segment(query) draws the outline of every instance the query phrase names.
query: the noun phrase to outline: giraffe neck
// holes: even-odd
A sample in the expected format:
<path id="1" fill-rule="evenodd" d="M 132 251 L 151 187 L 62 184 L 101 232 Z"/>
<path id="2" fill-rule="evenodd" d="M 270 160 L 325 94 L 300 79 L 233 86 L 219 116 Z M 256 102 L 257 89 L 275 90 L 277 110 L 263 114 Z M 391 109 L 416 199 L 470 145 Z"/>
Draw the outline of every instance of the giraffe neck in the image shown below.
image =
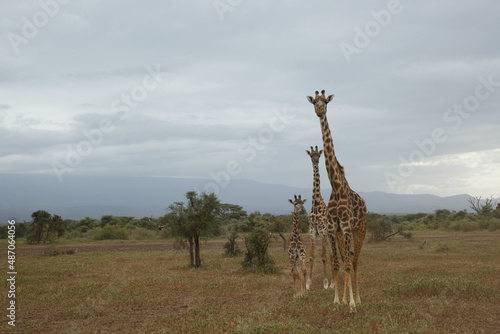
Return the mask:
<path id="1" fill-rule="evenodd" d="M 299 229 L 298 222 L 298 215 L 299 213 L 297 208 L 294 208 L 293 225 L 293 232 L 294 234 L 298 234 Z"/>
<path id="2" fill-rule="evenodd" d="M 318 163 L 313 163 L 313 190 L 312 203 L 312 207 L 319 207 L 320 204 L 323 200 L 320 189 L 320 179 L 319 168 Z"/>
<path id="3" fill-rule="evenodd" d="M 323 142 L 324 150 L 325 164 L 329 179 L 332 187 L 332 191 L 336 192 L 340 190 L 345 178 L 339 167 L 338 162 L 335 155 L 333 143 L 329 125 L 325 114 L 321 119 L 321 126 Z"/>

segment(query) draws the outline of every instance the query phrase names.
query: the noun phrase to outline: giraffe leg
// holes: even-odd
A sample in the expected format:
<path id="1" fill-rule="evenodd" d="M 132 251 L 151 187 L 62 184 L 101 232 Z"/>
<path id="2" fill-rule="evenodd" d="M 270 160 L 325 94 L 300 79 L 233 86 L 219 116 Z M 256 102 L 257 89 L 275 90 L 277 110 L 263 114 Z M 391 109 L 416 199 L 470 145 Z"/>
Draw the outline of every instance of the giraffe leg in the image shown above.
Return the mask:
<path id="1" fill-rule="evenodd" d="M 302 261 L 301 275 L 300 280 L 301 278 L 301 295 L 303 295 L 307 294 L 307 282 L 306 284 L 307 276 L 307 268 L 306 266 L 305 255 Z"/>
<path id="2" fill-rule="evenodd" d="M 310 271 L 308 279 L 306 284 L 307 290 L 310 290 L 311 280 L 312 282 L 312 276 L 315 258 L 315 242 L 316 236 L 314 232 L 315 231 L 311 232 L 311 242 L 310 261 Z"/>
<path id="3" fill-rule="evenodd" d="M 358 270 L 359 262 L 359 257 L 363 243 L 366 233 L 366 229 L 360 229 L 360 230 L 353 234 L 354 244 L 353 268 L 354 274 L 354 287 L 356 292 L 355 294 L 356 300 L 356 304 L 361 304 L 360 296 L 359 291 Z"/>
<path id="4" fill-rule="evenodd" d="M 323 236 L 322 241 L 322 256 L 321 254 L 324 272 L 324 278 L 323 283 L 325 291 L 326 290 L 328 289 L 328 284 L 329 284 L 327 276 L 327 257 L 326 253 L 328 246 L 328 241 L 327 237 Z"/>
<path id="5" fill-rule="evenodd" d="M 334 237 L 333 237 L 335 242 L 335 237 L 338 247 L 338 251 L 339 251 L 342 262 L 344 265 L 344 269 L 346 264 L 345 261 L 344 251 L 345 253 L 344 245 L 343 236 L 342 232 L 338 231 L 337 231 Z M 342 302 L 343 304 L 347 304 L 347 291 L 344 285 L 344 289 Z M 339 264 L 337 272 L 340 268 Z M 338 263 L 338 258 L 336 259 L 337 263 Z M 336 282 L 337 286 L 338 282 Z M 345 279 L 344 282 L 345 284 Z"/>
<path id="6" fill-rule="evenodd" d="M 338 286 L 339 288 L 339 277 L 338 275 L 340 267 L 338 258 L 337 253 L 335 238 L 335 236 L 329 233 L 328 237 L 330 241 L 330 253 L 331 257 L 332 271 L 334 290 L 334 304 L 340 304 Z"/>
<path id="7" fill-rule="evenodd" d="M 293 279 L 293 297 L 295 298 L 297 295 L 297 284 L 298 284 L 297 280 L 299 275 L 297 274 L 296 269 L 296 264 L 294 259 L 290 258 L 290 260 L 292 267 L 291 271 L 291 275 Z"/>
<path id="8" fill-rule="evenodd" d="M 293 296 L 294 298 L 298 296 L 299 296 L 300 290 L 300 284 L 299 279 L 300 281 L 300 276 L 297 271 L 295 265 L 292 271 L 293 279 L 294 292 Z"/>
<path id="9" fill-rule="evenodd" d="M 352 284 L 351 275 L 352 264 L 350 255 L 351 235 L 350 230 L 346 229 L 343 234 L 344 244 L 343 243 L 344 253 L 344 262 L 345 274 L 344 291 L 344 295 L 343 302 L 346 303 L 347 301 L 347 292 L 349 292 L 349 304 L 351 313 L 356 313 L 356 305 L 354 299 Z"/>

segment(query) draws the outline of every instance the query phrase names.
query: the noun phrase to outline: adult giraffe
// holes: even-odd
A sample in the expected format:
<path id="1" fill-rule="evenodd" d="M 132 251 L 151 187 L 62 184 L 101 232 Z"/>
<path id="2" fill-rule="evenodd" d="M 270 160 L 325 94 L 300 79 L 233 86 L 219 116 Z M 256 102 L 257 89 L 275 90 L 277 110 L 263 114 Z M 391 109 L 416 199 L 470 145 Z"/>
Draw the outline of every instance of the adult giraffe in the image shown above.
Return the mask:
<path id="1" fill-rule="evenodd" d="M 351 312 L 355 312 L 356 303 L 361 304 L 359 293 L 358 274 L 359 256 L 366 233 L 367 211 L 365 201 L 354 191 L 350 187 L 345 177 L 344 168 L 338 161 L 335 155 L 332 137 L 326 115 L 327 111 L 327 104 L 332 101 L 334 95 L 325 96 L 325 91 L 323 90 L 320 96 L 317 90 L 315 93 L 315 98 L 307 96 L 308 101 L 314 105 L 316 114 L 320 120 L 326 169 L 332 188 L 332 192 L 327 207 L 327 221 L 328 229 L 332 243 L 332 251 L 335 251 L 335 238 L 336 236 L 341 255 L 344 264 L 345 276 L 343 299 L 343 303 L 347 303 L 347 293 L 349 290 L 349 304 Z M 334 270 L 335 294 L 335 298 L 334 303 L 339 303 L 338 294 L 338 269 Z M 354 272 L 354 282 L 356 293 L 356 301 L 354 299 L 351 275 L 351 268 Z M 354 244 L 354 253 L 351 261 L 350 250 L 352 240 Z"/>

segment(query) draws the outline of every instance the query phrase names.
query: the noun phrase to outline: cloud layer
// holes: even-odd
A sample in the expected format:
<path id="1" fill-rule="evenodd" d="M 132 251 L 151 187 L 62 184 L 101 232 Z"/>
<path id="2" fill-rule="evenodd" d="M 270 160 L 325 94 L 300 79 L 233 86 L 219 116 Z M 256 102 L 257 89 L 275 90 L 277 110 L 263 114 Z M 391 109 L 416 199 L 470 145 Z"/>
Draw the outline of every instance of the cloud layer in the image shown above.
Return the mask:
<path id="1" fill-rule="evenodd" d="M 304 150 L 316 145 L 322 146 L 319 122 L 305 96 L 323 89 L 336 96 L 327 109 L 336 151 L 352 188 L 361 191 L 381 190 L 404 193 L 499 195 L 491 184 L 498 184 L 499 165 L 500 45 L 493 39 L 500 26 L 497 16 L 500 4 L 492 1 L 363 1 L 353 4 L 337 1 L 225 1 L 201 0 L 186 2 L 85 1 L 49 0 L 2 4 L 0 27 L 2 31 L 0 65 L 0 173 L 53 173 L 55 183 L 72 174 L 190 177 L 210 178 L 233 167 L 232 177 L 303 187 L 311 185 L 312 169 Z"/>

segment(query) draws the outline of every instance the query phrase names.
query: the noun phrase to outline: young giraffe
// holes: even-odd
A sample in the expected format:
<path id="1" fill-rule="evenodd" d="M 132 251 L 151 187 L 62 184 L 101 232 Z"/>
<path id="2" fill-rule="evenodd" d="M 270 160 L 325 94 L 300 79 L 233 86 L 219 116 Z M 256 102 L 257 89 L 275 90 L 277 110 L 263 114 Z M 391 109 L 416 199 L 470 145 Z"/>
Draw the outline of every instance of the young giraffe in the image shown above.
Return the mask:
<path id="1" fill-rule="evenodd" d="M 288 240 L 288 252 L 292 268 L 291 272 L 294 283 L 294 297 L 301 296 L 307 293 L 306 284 L 307 269 L 306 268 L 306 253 L 303 241 L 300 235 L 298 224 L 298 214 L 300 210 L 305 210 L 303 205 L 306 201 L 306 199 L 302 200 L 300 194 L 298 198 L 294 195 L 295 200 L 293 201 L 289 198 L 289 202 L 293 204 L 294 208 L 293 224 L 292 231 Z"/>
<path id="2" fill-rule="evenodd" d="M 306 150 L 306 152 L 311 158 L 313 166 L 313 190 L 311 211 L 309 217 L 310 228 L 309 231 L 311 238 L 310 265 L 309 277 L 307 280 L 307 289 L 310 289 L 315 258 L 315 241 L 318 236 L 322 236 L 322 260 L 324 272 L 323 286 L 326 291 L 329 284 L 327 276 L 327 259 L 326 252 L 329 248 L 330 258 L 330 262 L 332 269 L 332 276 L 333 276 L 335 264 L 339 267 L 337 252 L 332 253 L 332 249 L 329 245 L 327 225 L 326 217 L 327 213 L 327 208 L 322 197 L 320 189 L 319 160 L 323 150 L 318 150 L 317 145 L 314 150 L 312 146 L 310 151 Z M 333 279 L 330 287 L 334 286 Z"/>
<path id="3" fill-rule="evenodd" d="M 321 95 L 316 91 L 315 99 L 308 95 L 307 100 L 314 105 L 316 114 L 320 120 L 325 154 L 325 163 L 329 178 L 332 187 L 332 191 L 327 208 L 327 224 L 330 235 L 334 237 L 336 234 L 345 270 L 345 279 L 344 286 L 343 303 L 347 303 L 347 291 L 349 291 L 349 304 L 351 312 L 355 312 L 356 303 L 361 304 L 359 293 L 358 278 L 358 273 L 359 257 L 366 231 L 366 227 L 367 211 L 365 201 L 355 192 L 350 187 L 345 177 L 344 168 L 337 160 L 335 154 L 329 125 L 326 116 L 327 108 L 327 104 L 333 99 L 334 95 L 326 97 L 324 89 Z M 338 271 L 334 273 L 335 289 L 335 303 L 339 303 L 338 298 Z M 354 272 L 354 282 L 356 293 L 356 301 L 354 300 L 351 273 L 351 268 Z M 351 240 L 354 242 L 354 254 L 351 262 L 350 252 Z"/>

